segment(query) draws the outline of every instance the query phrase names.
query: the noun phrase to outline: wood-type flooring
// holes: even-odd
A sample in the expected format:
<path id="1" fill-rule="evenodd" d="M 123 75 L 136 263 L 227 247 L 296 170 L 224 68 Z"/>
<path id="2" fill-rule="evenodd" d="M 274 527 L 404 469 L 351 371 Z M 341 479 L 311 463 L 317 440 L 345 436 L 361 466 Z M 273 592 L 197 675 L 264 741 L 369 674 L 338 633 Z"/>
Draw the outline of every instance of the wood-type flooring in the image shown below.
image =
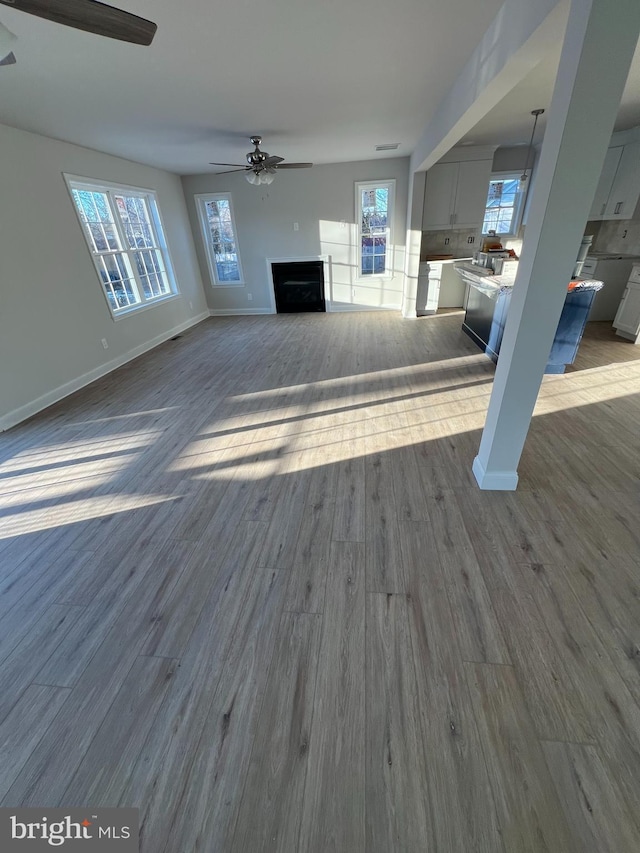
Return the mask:
<path id="1" fill-rule="evenodd" d="M 516 493 L 480 492 L 471 474 L 495 368 L 460 331 L 462 315 L 454 310 L 411 322 L 386 312 L 219 318 L 206 321 L 0 436 L 0 804 L 4 806 L 131 806 L 140 809 L 142 853 L 480 853 L 639 853 L 640 839 L 640 348 L 616 339 L 607 324 L 590 324 L 576 363 L 564 376 L 545 377 L 519 470 L 520 484 Z"/>

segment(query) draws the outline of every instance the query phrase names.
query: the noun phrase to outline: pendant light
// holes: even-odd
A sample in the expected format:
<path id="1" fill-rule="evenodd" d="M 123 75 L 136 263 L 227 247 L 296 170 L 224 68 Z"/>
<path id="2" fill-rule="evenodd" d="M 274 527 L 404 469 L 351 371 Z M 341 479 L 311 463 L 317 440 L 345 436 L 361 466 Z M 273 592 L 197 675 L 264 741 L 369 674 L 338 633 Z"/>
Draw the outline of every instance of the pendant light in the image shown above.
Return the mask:
<path id="1" fill-rule="evenodd" d="M 537 123 L 539 116 L 545 112 L 545 110 L 541 108 L 531 110 L 531 113 L 534 117 L 534 122 L 531 136 L 527 152 L 526 164 L 523 172 L 520 178 L 518 188 L 521 193 L 528 187 L 529 176 L 528 173 L 530 159 L 533 149 L 533 144 Z"/>

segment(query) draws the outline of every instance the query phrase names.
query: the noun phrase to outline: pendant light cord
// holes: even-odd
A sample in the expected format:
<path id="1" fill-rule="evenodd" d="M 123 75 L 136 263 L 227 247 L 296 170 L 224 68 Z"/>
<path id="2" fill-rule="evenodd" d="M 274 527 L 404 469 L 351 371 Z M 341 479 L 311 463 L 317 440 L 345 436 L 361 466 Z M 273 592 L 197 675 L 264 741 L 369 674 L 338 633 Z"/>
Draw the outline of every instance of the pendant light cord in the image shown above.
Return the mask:
<path id="1" fill-rule="evenodd" d="M 538 117 L 546 111 L 542 108 L 538 108 L 530 113 L 535 117 L 530 141 L 527 153 L 527 156 L 525 168 L 523 175 L 526 182 L 526 186 L 525 197 L 524 197 L 522 210 L 525 211 L 529 193 L 531 182 L 527 173 L 529 166 L 529 161 L 531 153 L 533 149 L 533 142 L 535 135 Z"/>
<path id="2" fill-rule="evenodd" d="M 535 116 L 534 123 L 530 140 L 527 152 L 527 157 L 524 171 L 522 177 L 526 180 L 528 180 L 527 172 L 529 168 L 529 162 L 531 154 L 538 120 L 539 116 L 545 112 L 545 110 L 540 108 L 535 110 L 530 113 Z"/>

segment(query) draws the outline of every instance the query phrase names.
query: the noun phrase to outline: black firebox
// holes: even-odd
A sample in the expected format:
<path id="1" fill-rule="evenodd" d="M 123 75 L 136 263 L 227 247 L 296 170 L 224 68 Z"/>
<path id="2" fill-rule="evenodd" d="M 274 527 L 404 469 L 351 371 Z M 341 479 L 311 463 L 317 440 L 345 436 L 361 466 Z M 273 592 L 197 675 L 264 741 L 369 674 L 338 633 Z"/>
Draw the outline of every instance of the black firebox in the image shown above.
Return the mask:
<path id="1" fill-rule="evenodd" d="M 312 312 L 325 312 L 323 260 L 271 263 L 275 295 L 277 313 Z"/>

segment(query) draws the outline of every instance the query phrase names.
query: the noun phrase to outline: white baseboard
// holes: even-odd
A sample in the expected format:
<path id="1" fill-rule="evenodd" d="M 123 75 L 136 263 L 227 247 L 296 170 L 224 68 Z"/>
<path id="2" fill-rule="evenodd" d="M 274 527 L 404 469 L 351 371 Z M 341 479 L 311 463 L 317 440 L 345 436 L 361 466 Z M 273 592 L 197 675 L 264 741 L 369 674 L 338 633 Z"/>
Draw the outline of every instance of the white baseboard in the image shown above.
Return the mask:
<path id="1" fill-rule="evenodd" d="M 341 304 L 333 304 L 326 302 L 326 313 L 376 311 L 399 311 L 398 307 L 373 306 Z M 229 308 L 227 309 L 210 309 L 210 316 L 230 316 L 253 315 L 268 315 L 275 313 L 267 308 L 258 309 L 250 308 L 245 309 L 241 308 Z M 321 312 L 310 312 L 313 313 L 323 313 Z"/>
<path id="2" fill-rule="evenodd" d="M 183 331 L 210 317 L 208 312 L 203 312 L 166 331 L 152 339 L 52 390 L 42 395 L 36 399 L 0 417 L 0 433 L 9 429 L 93 382 L 161 344 Z"/>
<path id="3" fill-rule="evenodd" d="M 344 303 L 332 303 L 331 305 L 327 304 L 327 313 L 352 312 L 378 312 L 382 311 L 387 312 L 398 312 L 400 311 L 399 307 L 393 306 L 377 306 L 355 305 Z"/>
<path id="4" fill-rule="evenodd" d="M 229 308 L 227 309 L 210 309 L 209 316 L 223 316 L 246 315 L 264 315 L 273 313 L 270 309 L 264 308 L 259 309 L 255 308 Z"/>
<path id="5" fill-rule="evenodd" d="M 481 490 L 501 490 L 512 491 L 516 490 L 518 482 L 518 475 L 516 471 L 507 471 L 487 472 L 479 458 L 476 456 L 473 463 L 472 468 L 475 478 Z"/>

